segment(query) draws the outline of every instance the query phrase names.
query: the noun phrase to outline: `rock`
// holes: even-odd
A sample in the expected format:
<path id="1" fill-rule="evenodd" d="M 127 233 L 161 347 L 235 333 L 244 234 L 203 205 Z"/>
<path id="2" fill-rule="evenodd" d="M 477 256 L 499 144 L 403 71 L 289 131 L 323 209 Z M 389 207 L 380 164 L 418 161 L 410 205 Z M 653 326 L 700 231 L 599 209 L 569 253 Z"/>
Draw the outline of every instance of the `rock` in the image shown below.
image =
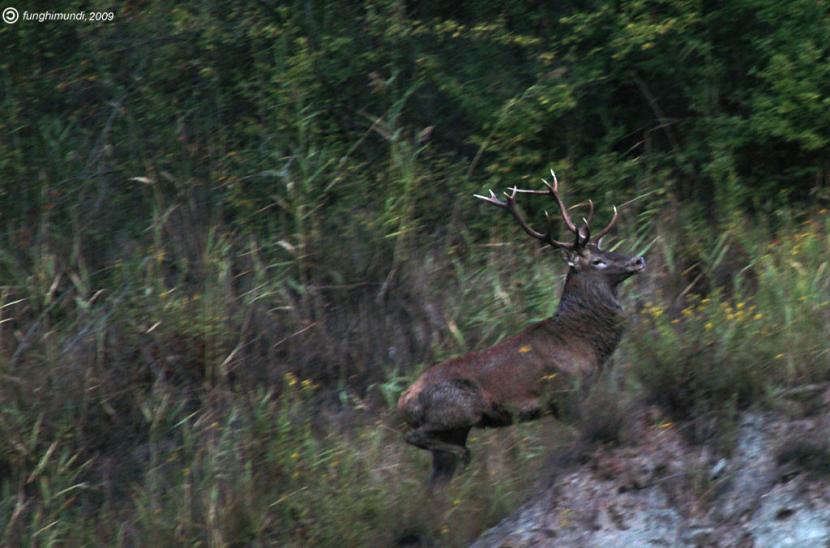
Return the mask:
<path id="1" fill-rule="evenodd" d="M 824 547 L 830 545 L 830 490 L 825 490 L 820 500 L 811 500 L 802 482 L 795 481 L 782 485 L 778 485 L 763 496 L 755 513 L 744 526 L 759 547 Z"/>
<path id="2" fill-rule="evenodd" d="M 589 462 L 558 471 L 555 480 L 539 483 L 547 486 L 499 524 L 484 533 L 473 545 L 478 548 L 489 547 L 572 546 L 633 548 L 643 546 L 699 547 L 740 546 L 761 548 L 830 546 L 830 478 L 798 469 L 795 463 L 778 464 L 778 456 L 787 437 L 802 432 L 809 436 L 822 418 L 795 421 L 780 415 L 746 413 L 739 422 L 735 448 L 728 457 L 718 455 L 710 448 L 689 445 L 674 428 L 656 427 L 644 412 L 634 445 L 596 451 Z"/>

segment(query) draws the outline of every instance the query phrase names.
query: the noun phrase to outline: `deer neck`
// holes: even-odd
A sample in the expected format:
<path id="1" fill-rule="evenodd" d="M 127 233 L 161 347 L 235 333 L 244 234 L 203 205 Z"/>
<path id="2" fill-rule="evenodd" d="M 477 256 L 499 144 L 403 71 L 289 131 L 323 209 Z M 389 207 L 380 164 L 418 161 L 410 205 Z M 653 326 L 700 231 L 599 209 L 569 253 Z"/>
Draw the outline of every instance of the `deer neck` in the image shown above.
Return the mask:
<path id="1" fill-rule="evenodd" d="M 577 348 L 588 348 L 592 350 L 598 366 L 604 363 L 615 350 L 622 336 L 625 318 L 614 287 L 602 280 L 591 279 L 572 270 L 568 273 L 557 310 L 550 322 L 554 332 L 568 345 Z"/>

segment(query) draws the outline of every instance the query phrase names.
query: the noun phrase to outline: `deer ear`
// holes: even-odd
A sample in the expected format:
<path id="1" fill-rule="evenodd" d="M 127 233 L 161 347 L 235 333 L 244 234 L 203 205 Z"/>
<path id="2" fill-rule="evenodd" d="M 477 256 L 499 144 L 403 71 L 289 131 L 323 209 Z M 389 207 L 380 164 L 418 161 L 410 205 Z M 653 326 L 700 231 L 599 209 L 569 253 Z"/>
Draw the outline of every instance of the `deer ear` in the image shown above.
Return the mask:
<path id="1" fill-rule="evenodd" d="M 595 243 L 596 246 L 598 250 L 602 248 L 602 240 L 604 239 L 604 235 L 603 237 L 600 237 Z"/>

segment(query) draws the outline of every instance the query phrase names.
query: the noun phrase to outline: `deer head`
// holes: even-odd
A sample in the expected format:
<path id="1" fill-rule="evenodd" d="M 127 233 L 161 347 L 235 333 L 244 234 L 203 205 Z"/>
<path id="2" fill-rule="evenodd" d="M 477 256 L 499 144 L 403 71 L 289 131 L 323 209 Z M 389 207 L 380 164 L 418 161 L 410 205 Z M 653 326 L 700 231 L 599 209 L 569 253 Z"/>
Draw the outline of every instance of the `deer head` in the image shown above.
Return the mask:
<path id="1" fill-rule="evenodd" d="M 551 169 L 552 184 L 543 179 L 546 190 L 526 190 L 515 187 L 504 193 L 506 199 L 502 202 L 491 189 L 490 196 L 474 195 L 479 199 L 509 211 L 524 231 L 530 236 L 543 242 L 553 248 L 562 250 L 570 268 L 570 273 L 603 284 L 608 284 L 612 290 L 621 282 L 632 275 L 644 270 L 646 262 L 643 257 L 632 257 L 613 252 L 601 250 L 601 239 L 611 230 L 618 218 L 617 208 L 613 205 L 613 215 L 609 223 L 597 233 L 592 233 L 591 224 L 594 214 L 594 205 L 591 199 L 587 201 L 588 213 L 578 225 L 572 220 L 569 209 L 564 203 L 559 193 L 558 180 Z M 545 233 L 536 231 L 525 220 L 517 206 L 517 195 L 521 194 L 548 195 L 555 201 L 566 229 L 573 235 L 573 240 L 569 242 L 557 240 L 553 236 L 553 223 L 546 211 L 547 229 Z M 579 204 L 575 208 L 585 204 Z"/>

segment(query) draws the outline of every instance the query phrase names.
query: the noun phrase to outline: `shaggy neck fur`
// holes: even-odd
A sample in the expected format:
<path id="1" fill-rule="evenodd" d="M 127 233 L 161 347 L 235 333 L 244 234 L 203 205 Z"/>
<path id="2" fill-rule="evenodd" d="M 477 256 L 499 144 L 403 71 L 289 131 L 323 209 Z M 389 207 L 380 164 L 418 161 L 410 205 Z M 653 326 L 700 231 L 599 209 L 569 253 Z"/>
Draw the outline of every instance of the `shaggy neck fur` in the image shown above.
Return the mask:
<path id="1" fill-rule="evenodd" d="M 624 327 L 624 316 L 616 295 L 616 288 L 603 278 L 581 275 L 572 269 L 568 273 L 558 308 L 551 321 L 553 329 L 565 341 L 579 341 L 587 344 L 594 349 L 599 364 L 604 363 L 615 350 L 621 338 Z"/>

